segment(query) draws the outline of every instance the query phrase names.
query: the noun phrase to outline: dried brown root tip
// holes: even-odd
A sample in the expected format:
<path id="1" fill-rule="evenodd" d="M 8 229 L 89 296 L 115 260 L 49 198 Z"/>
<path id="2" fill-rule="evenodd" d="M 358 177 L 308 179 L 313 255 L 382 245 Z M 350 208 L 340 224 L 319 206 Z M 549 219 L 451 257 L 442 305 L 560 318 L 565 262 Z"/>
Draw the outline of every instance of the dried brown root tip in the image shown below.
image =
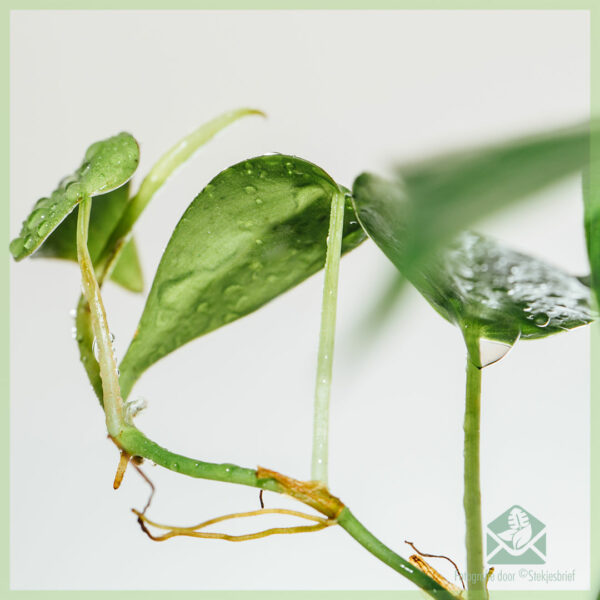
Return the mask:
<path id="1" fill-rule="evenodd" d="M 459 599 L 464 599 L 463 590 L 450 582 L 420 556 L 416 554 L 409 556 L 409 562 L 427 575 L 446 590 Z"/>
<path id="2" fill-rule="evenodd" d="M 485 585 L 487 591 L 488 587 L 489 581 L 495 570 L 495 568 L 494 567 L 490 567 L 486 576 Z"/>
<path id="3" fill-rule="evenodd" d="M 411 542 L 405 540 L 405 543 L 411 547 L 420 557 L 434 558 L 438 558 L 446 560 L 452 564 L 461 583 L 463 591 L 466 587 L 463 578 L 460 571 L 455 561 L 454 561 L 448 556 L 444 555 L 425 553 L 421 551 Z"/>
<path id="4" fill-rule="evenodd" d="M 129 454 L 122 450 L 120 456 L 120 458 L 115 476 L 113 484 L 113 487 L 115 490 L 119 488 L 121 484 L 128 464 L 131 458 Z"/>
<path id="5" fill-rule="evenodd" d="M 261 508 L 262 509 L 266 508 L 265 507 L 264 501 L 263 498 L 263 494 L 264 490 L 261 489 L 259 493 L 259 500 Z"/>
<path id="6" fill-rule="evenodd" d="M 327 488 L 323 483 L 314 481 L 302 481 L 294 479 L 269 469 L 258 466 L 257 471 L 257 476 L 258 480 L 269 479 L 275 480 L 281 487 L 284 493 L 315 509 L 331 519 L 336 519 L 344 508 L 343 502 L 339 499 L 331 494 Z"/>

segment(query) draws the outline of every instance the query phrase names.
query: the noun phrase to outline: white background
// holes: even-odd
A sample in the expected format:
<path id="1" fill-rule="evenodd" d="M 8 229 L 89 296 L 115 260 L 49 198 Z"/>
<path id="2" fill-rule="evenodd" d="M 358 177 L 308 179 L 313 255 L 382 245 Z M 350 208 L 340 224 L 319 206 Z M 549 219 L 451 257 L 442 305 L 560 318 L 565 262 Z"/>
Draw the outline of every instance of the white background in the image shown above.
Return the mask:
<path id="1" fill-rule="evenodd" d="M 219 170 L 244 158 L 270 151 L 293 153 L 314 161 L 347 187 L 363 169 L 383 173 L 393 161 L 587 118 L 589 107 L 589 15 L 584 11 L 453 12 L 236 12 L 15 12 L 11 18 L 11 233 L 14 237 L 32 204 L 78 165 L 87 145 L 125 129 L 140 141 L 142 158 L 135 185 L 164 150 L 197 125 L 230 108 L 255 105 L 270 116 L 242 121 L 210 143 L 162 189 L 140 220 L 136 232 L 148 285 L 171 231 L 188 203 Z M 118 453 L 105 436 L 103 417 L 77 358 L 69 314 L 80 292 L 75 264 L 31 260 L 12 268 L 11 585 L 17 589 L 410 589 L 413 585 L 369 555 L 339 527 L 311 535 L 274 538 L 240 544 L 182 538 L 156 545 L 141 534 L 129 509 L 145 503 L 147 486 L 131 471 L 118 493 L 111 489 Z M 376 535 L 406 556 L 405 538 L 427 552 L 448 554 L 464 567 L 462 498 L 462 430 L 464 351 L 460 335 L 410 289 L 381 335 L 364 335 L 368 317 L 395 270 L 370 241 L 342 261 L 339 319 L 332 405 L 330 487 Z M 132 394 L 146 397 L 150 406 L 137 423 L 153 439 L 172 450 L 210 461 L 267 466 L 298 478 L 309 478 L 313 391 L 322 278 L 319 274 L 253 315 L 182 348 L 146 373 Z M 588 333 L 580 330 L 541 341 L 520 343 L 506 359 L 483 372 L 483 517 L 486 523 L 518 503 L 548 525 L 548 570 L 577 568 L 574 588 L 588 588 L 589 474 Z M 579 181 L 575 178 L 477 227 L 577 274 L 586 273 Z M 187 478 L 147 465 L 158 490 L 150 515 L 160 521 L 185 525 L 224 513 L 258 508 L 257 490 Z M 107 284 L 105 300 L 119 355 L 123 355 L 143 306 L 143 299 Z M 279 496 L 266 493 L 267 507 L 294 505 Z"/>

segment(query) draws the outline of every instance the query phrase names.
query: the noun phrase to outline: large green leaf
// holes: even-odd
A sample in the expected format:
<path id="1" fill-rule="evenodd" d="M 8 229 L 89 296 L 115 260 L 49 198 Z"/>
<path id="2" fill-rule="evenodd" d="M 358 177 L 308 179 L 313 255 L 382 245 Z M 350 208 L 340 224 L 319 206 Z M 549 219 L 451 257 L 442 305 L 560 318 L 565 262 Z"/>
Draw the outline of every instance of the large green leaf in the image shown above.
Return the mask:
<path id="1" fill-rule="evenodd" d="M 20 234 L 10 243 L 10 250 L 16 260 L 20 260 L 28 256 L 40 247 L 43 243 L 70 213 L 84 196 L 100 196 L 120 187 L 130 179 L 137 167 L 139 160 L 139 148 L 134 138 L 129 133 L 121 133 L 108 139 L 95 143 L 88 148 L 82 165 L 70 176 L 63 179 L 50 197 L 39 199 L 31 213 L 24 222 Z M 60 248 L 61 243 L 56 242 Z"/>
<path id="2" fill-rule="evenodd" d="M 433 258 L 419 267 L 408 271 L 411 281 L 435 309 L 447 320 L 458 325 L 464 331 L 468 329 L 479 337 L 510 344 L 519 336 L 523 339 L 534 339 L 587 324 L 592 320 L 589 289 L 576 278 L 535 258 L 509 249 L 494 240 L 472 232 L 464 232 L 456 237 L 451 244 L 438 250 Z"/>
<path id="3" fill-rule="evenodd" d="M 510 344 L 519 336 L 533 339 L 588 323 L 592 320 L 589 302 L 589 289 L 576 278 L 533 258 L 506 248 L 494 241 L 477 234 L 464 232 L 443 247 L 439 247 L 424 260 L 407 260 L 407 246 L 410 242 L 409 230 L 413 223 L 410 219 L 412 203 L 400 189 L 392 183 L 374 176 L 361 175 L 354 184 L 354 202 L 359 220 L 368 234 L 396 266 L 415 286 L 443 317 L 464 329 L 469 327 L 481 337 Z"/>
<path id="4" fill-rule="evenodd" d="M 487 214 L 501 209 L 534 193 L 570 174 L 582 170 L 589 160 L 590 124 L 586 123 L 552 131 L 539 135 L 515 139 L 499 144 L 486 145 L 466 151 L 462 150 L 397 167 L 396 178 L 391 181 L 375 180 L 367 175 L 358 178 L 357 186 L 379 186 L 379 191 L 367 200 L 363 197 L 363 211 L 370 210 L 381 215 L 401 209 L 381 205 L 397 197 L 409 197 L 412 201 L 408 212 L 402 215 L 407 226 L 403 253 L 405 262 L 417 260 L 438 244 L 448 240 L 456 233 Z M 594 121 L 591 127 L 592 131 L 598 131 L 599 123 Z"/>
<path id="5" fill-rule="evenodd" d="M 320 168 L 299 158 L 275 154 L 251 159 L 231 167 L 221 173 L 196 197 L 179 222 L 163 255 L 135 336 L 120 366 L 122 395 L 126 397 L 140 374 L 156 361 L 189 341 L 250 313 L 319 270 L 324 266 L 331 199 L 341 188 Z M 351 203 L 348 198 L 344 230 L 343 251 L 349 251 L 363 241 L 365 235 L 357 222 Z"/>
<path id="6" fill-rule="evenodd" d="M 115 190 L 95 197 L 92 205 L 88 243 L 88 249 L 92 260 L 95 264 L 117 223 L 121 217 L 129 199 L 130 186 L 128 182 Z M 76 237 L 77 215 L 76 211 L 72 211 L 59 225 L 38 249 L 32 258 L 56 258 L 77 261 Z M 131 240 L 118 259 L 114 270 L 111 275 L 111 279 L 131 291 L 141 292 L 143 288 L 143 280 L 141 268 L 133 240 Z"/>
<path id="7" fill-rule="evenodd" d="M 588 255 L 591 271 L 589 279 L 590 286 L 594 289 L 597 301 L 600 302 L 600 161 L 594 161 L 590 165 L 584 172 L 582 182 L 584 202 L 584 221 Z"/>

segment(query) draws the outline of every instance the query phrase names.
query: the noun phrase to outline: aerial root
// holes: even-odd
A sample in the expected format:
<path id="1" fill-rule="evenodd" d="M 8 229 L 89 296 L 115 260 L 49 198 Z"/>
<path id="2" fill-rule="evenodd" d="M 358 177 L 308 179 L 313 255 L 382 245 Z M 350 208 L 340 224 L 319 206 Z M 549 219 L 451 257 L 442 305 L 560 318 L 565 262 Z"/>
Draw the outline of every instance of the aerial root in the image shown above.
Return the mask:
<path id="1" fill-rule="evenodd" d="M 131 456 L 122 449 L 120 453 L 120 458 L 114 480 L 113 485 L 113 489 L 117 490 L 120 486 L 123 480 L 124 475 L 127 467 L 131 458 Z"/>
<path id="2" fill-rule="evenodd" d="M 252 540 L 279 534 L 289 534 L 315 532 L 337 524 L 337 520 L 318 516 L 287 509 L 275 509 L 263 509 L 220 516 L 189 527 L 176 527 L 159 524 L 147 518 L 143 512 L 132 509 L 133 513 L 137 515 L 139 525 L 146 535 L 155 541 L 164 541 L 173 537 L 182 536 L 209 539 L 218 539 L 235 542 Z M 290 527 L 276 527 L 253 533 L 241 535 L 233 535 L 221 533 L 199 531 L 211 525 L 228 520 L 265 515 L 266 514 L 282 514 L 301 518 L 313 522 L 313 525 L 305 525 Z M 153 535 L 147 526 L 166 531 L 166 533 L 159 535 Z"/>

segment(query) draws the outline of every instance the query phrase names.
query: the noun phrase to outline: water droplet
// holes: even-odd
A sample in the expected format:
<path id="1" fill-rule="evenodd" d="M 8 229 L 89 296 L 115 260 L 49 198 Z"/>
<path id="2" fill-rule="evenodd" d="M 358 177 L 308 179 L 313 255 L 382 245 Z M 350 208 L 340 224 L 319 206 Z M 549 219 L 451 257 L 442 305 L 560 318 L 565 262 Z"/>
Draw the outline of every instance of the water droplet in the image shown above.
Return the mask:
<path id="1" fill-rule="evenodd" d="M 71 335 L 73 339 L 77 339 L 77 331 L 76 327 L 72 327 L 71 330 Z"/>
<path id="2" fill-rule="evenodd" d="M 46 211 L 42 209 L 35 209 L 30 215 L 27 220 L 26 224 L 28 228 L 33 230 L 39 226 L 46 217 Z"/>
<path id="3" fill-rule="evenodd" d="M 16 238 L 10 243 L 9 248 L 10 252 L 15 256 L 19 255 L 23 252 L 24 248 L 24 241 L 21 237 L 17 237 L 19 238 Z"/>
<path id="4" fill-rule="evenodd" d="M 69 311 L 69 316 L 74 319 L 75 318 L 77 314 L 77 310 L 74 308 Z"/>
<path id="5" fill-rule="evenodd" d="M 512 342 L 512 343 L 503 342 L 481 338 L 479 342 L 480 354 L 480 359 L 478 364 L 475 364 L 480 368 L 484 368 L 497 362 L 504 358 L 513 347 L 520 337 L 520 331 Z"/>
<path id="6" fill-rule="evenodd" d="M 24 247 L 26 250 L 30 250 L 33 246 L 35 242 L 35 238 L 31 235 L 27 235 L 25 238 L 24 243 Z"/>
<path id="7" fill-rule="evenodd" d="M 51 203 L 51 202 L 50 198 L 46 197 L 44 197 L 39 199 L 36 203 L 34 208 L 37 209 L 47 208 Z"/>
<path id="8" fill-rule="evenodd" d="M 202 302 L 197 306 L 196 311 L 197 312 L 207 312 L 210 306 L 211 305 L 207 302 Z"/>
<path id="9" fill-rule="evenodd" d="M 229 285 L 224 291 L 224 295 L 229 298 L 231 298 L 237 296 L 242 290 L 242 286 L 238 285 Z"/>
<path id="10" fill-rule="evenodd" d="M 52 226 L 52 224 L 48 221 L 43 221 L 38 227 L 36 232 L 38 236 L 43 237 L 51 230 Z"/>
<path id="11" fill-rule="evenodd" d="M 159 302 L 164 305 L 171 306 L 175 305 L 185 292 L 185 291 L 189 284 L 189 274 L 184 274 L 186 275 L 166 281 L 160 286 L 158 294 Z"/>
<path id="12" fill-rule="evenodd" d="M 240 221 L 238 222 L 238 226 L 241 231 L 251 231 L 254 226 L 254 222 L 250 220 L 246 220 L 248 221 Z"/>
<path id="13" fill-rule="evenodd" d="M 540 313 L 535 316 L 534 321 L 535 325 L 542 328 L 548 326 L 548 325 L 550 321 L 550 317 L 545 313 Z"/>
<path id="14" fill-rule="evenodd" d="M 257 190 L 254 186 L 250 185 L 244 188 L 244 191 L 248 194 L 254 194 L 258 191 Z"/>

